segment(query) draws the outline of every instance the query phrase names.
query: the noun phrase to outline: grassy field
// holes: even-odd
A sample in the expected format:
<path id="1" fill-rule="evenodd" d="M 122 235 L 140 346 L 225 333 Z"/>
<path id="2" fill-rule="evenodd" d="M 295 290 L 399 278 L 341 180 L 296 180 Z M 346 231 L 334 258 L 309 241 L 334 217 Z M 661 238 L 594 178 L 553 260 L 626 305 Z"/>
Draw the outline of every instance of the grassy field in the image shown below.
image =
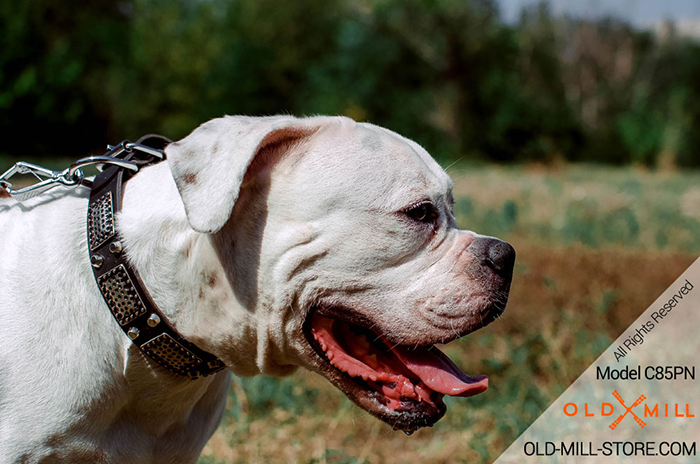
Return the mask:
<path id="1" fill-rule="evenodd" d="M 509 306 L 504 316 L 489 327 L 443 348 L 467 373 L 487 373 L 491 379 L 488 393 L 468 399 L 447 397 L 448 413 L 435 427 L 408 436 L 392 430 L 353 405 L 324 379 L 305 371 L 283 379 L 264 377 L 235 380 L 223 424 L 207 445 L 198 464 L 241 463 L 491 463 L 700 253 L 700 173 L 655 173 L 642 170 L 578 166 L 545 169 L 541 167 L 476 167 L 450 168 L 455 181 L 456 211 L 460 226 L 507 239 L 515 246 L 518 256 Z"/>

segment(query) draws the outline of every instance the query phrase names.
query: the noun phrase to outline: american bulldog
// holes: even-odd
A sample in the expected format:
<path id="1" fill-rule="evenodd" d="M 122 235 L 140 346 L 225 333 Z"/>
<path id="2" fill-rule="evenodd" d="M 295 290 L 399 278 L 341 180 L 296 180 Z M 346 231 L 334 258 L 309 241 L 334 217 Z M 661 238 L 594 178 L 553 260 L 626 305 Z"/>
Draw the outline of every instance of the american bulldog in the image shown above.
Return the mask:
<path id="1" fill-rule="evenodd" d="M 487 376 L 468 376 L 435 347 L 488 325 L 505 310 L 516 253 L 507 243 L 455 227 L 451 179 L 420 145 L 386 129 L 340 117 L 278 117 L 226 117 L 206 122 L 185 138 L 166 147 L 167 161 L 144 168 L 126 184 L 116 226 L 127 256 L 160 310 L 184 338 L 223 360 L 228 370 L 194 380 L 167 371 L 133 344 L 111 315 L 92 274 L 86 235 L 87 188 L 60 187 L 24 202 L 0 197 L 0 463 L 193 463 L 216 428 L 224 411 L 230 376 L 289 375 L 300 366 L 323 375 L 360 407 L 406 433 L 434 423 L 445 414 L 444 395 L 470 396 L 487 390 Z"/>

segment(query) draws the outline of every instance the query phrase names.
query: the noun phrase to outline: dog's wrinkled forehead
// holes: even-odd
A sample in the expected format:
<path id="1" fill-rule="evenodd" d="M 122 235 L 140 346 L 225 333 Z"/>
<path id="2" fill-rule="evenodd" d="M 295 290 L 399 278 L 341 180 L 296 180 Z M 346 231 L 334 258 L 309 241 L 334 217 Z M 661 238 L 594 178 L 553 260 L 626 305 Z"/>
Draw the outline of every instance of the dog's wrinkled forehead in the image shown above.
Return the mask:
<path id="1" fill-rule="evenodd" d="M 300 162 L 303 166 L 298 171 L 301 183 L 310 189 L 314 189 L 327 198 L 336 192 L 346 200 L 362 202 L 368 207 L 386 210 L 398 210 L 413 202 L 441 198 L 452 190 L 452 180 L 427 152 L 414 142 L 386 129 L 370 124 L 341 120 L 327 126 L 314 135 L 312 144 L 306 148 L 307 152 Z M 346 193 L 354 192 L 353 196 Z"/>

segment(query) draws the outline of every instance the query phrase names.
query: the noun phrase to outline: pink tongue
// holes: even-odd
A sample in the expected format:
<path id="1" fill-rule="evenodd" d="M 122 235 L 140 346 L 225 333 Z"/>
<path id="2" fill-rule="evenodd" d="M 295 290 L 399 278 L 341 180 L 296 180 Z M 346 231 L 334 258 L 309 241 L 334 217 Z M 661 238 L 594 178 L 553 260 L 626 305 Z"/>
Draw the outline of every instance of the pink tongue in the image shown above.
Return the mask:
<path id="1" fill-rule="evenodd" d="M 412 351 L 400 346 L 391 350 L 405 365 L 409 370 L 419 377 L 430 389 L 446 395 L 467 397 L 481 393 L 488 388 L 488 378 L 484 375 L 473 377 L 463 372 L 441 351 L 434 347 L 426 351 Z"/>

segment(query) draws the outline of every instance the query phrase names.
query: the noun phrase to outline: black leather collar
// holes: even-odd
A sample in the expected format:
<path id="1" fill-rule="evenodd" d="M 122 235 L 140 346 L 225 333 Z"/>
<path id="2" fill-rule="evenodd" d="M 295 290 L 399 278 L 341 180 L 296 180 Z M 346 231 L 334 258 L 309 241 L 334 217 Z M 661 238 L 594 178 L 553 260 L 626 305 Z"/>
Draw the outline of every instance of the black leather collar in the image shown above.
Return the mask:
<path id="1" fill-rule="evenodd" d="M 122 167 L 110 166 L 95 178 L 92 186 L 87 219 L 88 245 L 91 262 L 97 284 L 112 314 L 126 335 L 149 357 L 171 372 L 194 379 L 215 373 L 225 368 L 225 364 L 214 355 L 201 349 L 181 336 L 158 308 L 148 293 L 138 273 L 127 260 L 123 243 L 116 231 L 115 213 L 121 209 L 122 191 L 124 183 L 133 175 Z M 142 166 L 159 162 L 157 158 L 132 150 L 125 150 L 120 157 Z M 170 141 L 160 136 L 146 136 L 136 142 L 162 151 Z"/>

